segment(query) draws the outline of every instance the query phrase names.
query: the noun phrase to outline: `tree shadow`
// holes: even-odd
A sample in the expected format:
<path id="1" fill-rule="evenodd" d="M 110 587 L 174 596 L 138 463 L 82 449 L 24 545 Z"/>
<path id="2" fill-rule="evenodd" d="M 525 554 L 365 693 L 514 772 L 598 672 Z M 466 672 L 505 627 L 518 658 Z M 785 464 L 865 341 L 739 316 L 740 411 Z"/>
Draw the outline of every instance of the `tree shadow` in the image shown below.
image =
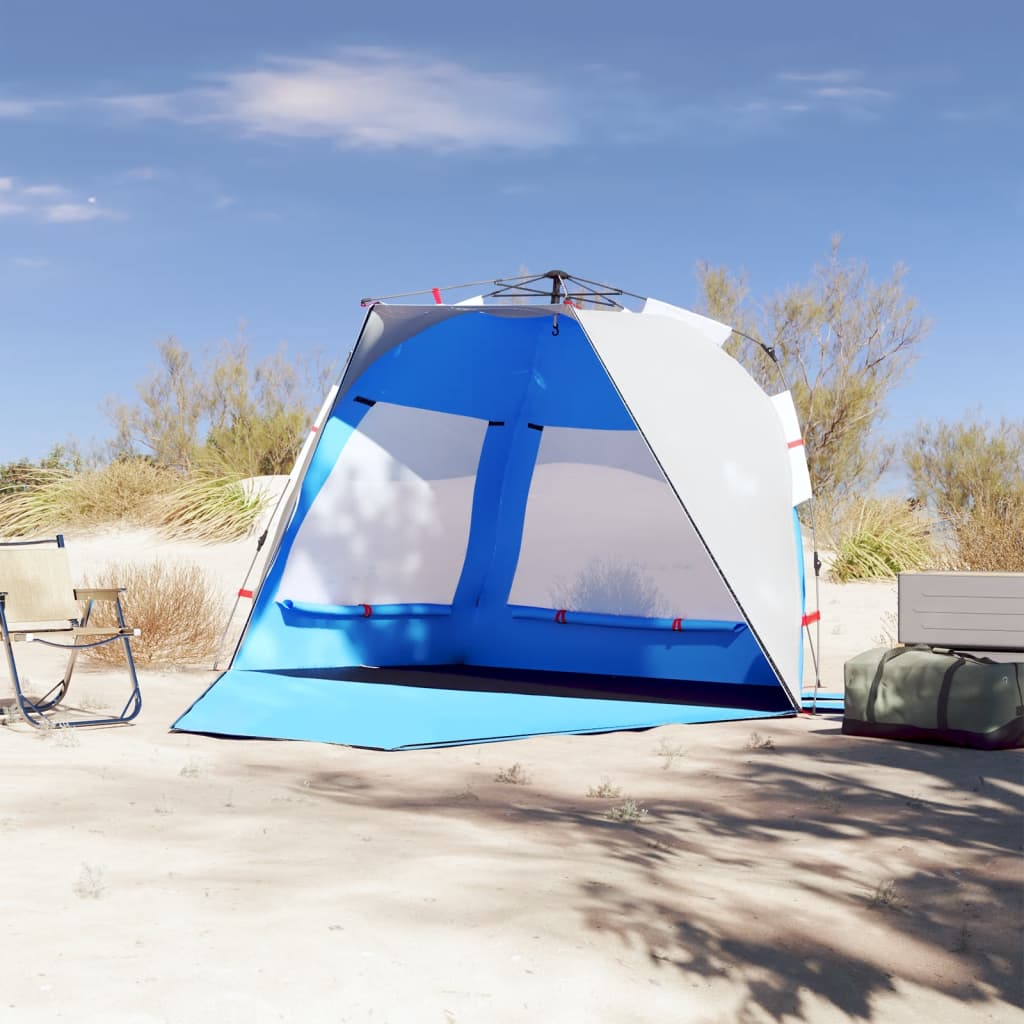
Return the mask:
<path id="1" fill-rule="evenodd" d="M 356 785 L 349 772 L 313 774 L 304 790 L 315 798 L 390 811 L 474 821 L 484 827 L 523 824 L 560 851 L 595 850 L 595 858 L 574 884 L 574 905 L 585 928 L 645 952 L 654 970 L 672 970 L 691 983 L 725 978 L 744 987 L 740 1020 L 804 1019 L 807 998 L 823 999 L 853 1020 L 871 1020 L 873 1000 L 908 981 L 969 1004 L 997 999 L 1023 1007 L 1021 925 L 1024 915 L 1021 851 L 1024 847 L 1024 759 L 1015 751 L 987 752 L 851 738 L 835 741 L 826 726 L 811 750 L 795 756 L 781 750 L 738 755 L 723 778 L 730 799 L 702 792 L 700 771 L 688 767 L 671 773 L 679 794 L 643 800 L 650 814 L 635 824 L 617 824 L 604 818 L 604 806 L 553 788 L 490 786 L 425 796 Z M 897 769 L 898 789 L 882 783 L 882 769 Z M 774 735 L 784 744 L 784 723 L 776 723 Z"/>

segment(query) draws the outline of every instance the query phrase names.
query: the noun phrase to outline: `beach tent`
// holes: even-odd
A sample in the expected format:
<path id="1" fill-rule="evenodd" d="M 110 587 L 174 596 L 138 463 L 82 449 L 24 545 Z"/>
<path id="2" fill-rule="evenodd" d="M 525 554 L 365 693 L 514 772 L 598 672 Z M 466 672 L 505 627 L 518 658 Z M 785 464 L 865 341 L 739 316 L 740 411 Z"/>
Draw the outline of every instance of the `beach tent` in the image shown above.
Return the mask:
<path id="1" fill-rule="evenodd" d="M 804 589 L 802 547 L 794 506 L 803 496 L 805 469 L 789 397 L 771 400 L 723 346 L 730 327 L 651 299 L 633 311 L 601 292 L 572 290 L 575 279 L 556 270 L 542 276 L 553 293 L 544 305 L 529 304 L 530 287 L 458 304 L 402 305 L 372 301 L 346 368 L 296 466 L 260 580 L 242 593 L 254 604 L 229 668 L 174 726 L 180 730 L 216 734 L 318 740 L 389 749 L 487 740 L 554 732 L 583 732 L 790 714 L 800 707 Z"/>

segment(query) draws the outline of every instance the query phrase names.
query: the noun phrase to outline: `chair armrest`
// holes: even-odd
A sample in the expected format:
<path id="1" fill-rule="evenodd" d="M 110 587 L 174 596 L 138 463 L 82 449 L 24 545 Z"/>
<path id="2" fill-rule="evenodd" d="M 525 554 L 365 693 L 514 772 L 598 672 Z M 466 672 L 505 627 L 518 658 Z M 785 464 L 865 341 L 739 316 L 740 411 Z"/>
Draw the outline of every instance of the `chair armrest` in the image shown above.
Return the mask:
<path id="1" fill-rule="evenodd" d="M 74 596 L 76 600 L 84 600 L 89 599 L 115 601 L 120 594 L 126 592 L 127 588 L 123 587 L 117 588 L 74 588 Z"/>

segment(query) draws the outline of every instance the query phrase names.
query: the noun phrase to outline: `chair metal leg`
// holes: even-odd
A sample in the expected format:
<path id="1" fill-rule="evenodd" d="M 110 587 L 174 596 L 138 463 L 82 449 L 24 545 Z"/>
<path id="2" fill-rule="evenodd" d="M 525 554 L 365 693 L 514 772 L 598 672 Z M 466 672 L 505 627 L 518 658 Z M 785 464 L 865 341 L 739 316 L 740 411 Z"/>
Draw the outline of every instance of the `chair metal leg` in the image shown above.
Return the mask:
<path id="1" fill-rule="evenodd" d="M 27 723 L 37 729 L 111 725 L 128 723 L 139 715 L 142 705 L 141 692 L 130 644 L 130 635 L 126 633 L 111 637 L 108 642 L 121 640 L 124 646 L 127 665 L 132 686 L 131 693 L 119 714 L 100 718 L 59 722 L 51 722 L 44 714 L 56 707 L 65 698 L 80 646 L 71 646 L 64 678 L 41 698 L 34 700 L 24 693 L 14 657 L 13 643 L 8 630 L 2 601 L 0 601 L 0 628 L 17 705 L 22 716 Z M 127 629 L 119 598 L 116 603 L 117 617 L 121 630 Z M 87 623 L 92 604 L 90 600 L 83 624 Z"/>

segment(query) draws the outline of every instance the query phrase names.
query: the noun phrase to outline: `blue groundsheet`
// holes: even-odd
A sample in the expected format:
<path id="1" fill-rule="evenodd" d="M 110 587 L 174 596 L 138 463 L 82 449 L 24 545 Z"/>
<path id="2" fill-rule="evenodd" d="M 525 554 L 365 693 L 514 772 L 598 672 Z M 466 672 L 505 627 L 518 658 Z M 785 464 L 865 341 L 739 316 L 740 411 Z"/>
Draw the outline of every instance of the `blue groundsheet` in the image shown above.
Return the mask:
<path id="1" fill-rule="evenodd" d="M 234 736 L 318 741 L 389 750 L 495 741 L 556 733 L 581 734 L 679 724 L 776 717 L 795 714 L 792 708 L 780 702 L 778 689 L 764 686 L 709 685 L 663 680 L 638 680 L 618 677 L 491 671 L 482 676 L 479 671 L 452 666 L 428 671 L 422 668 L 378 670 L 355 667 L 331 670 L 266 671 L 230 669 L 172 726 L 179 731 Z"/>
<path id="2" fill-rule="evenodd" d="M 815 696 L 814 691 L 804 691 L 801 696 L 801 705 L 804 710 L 814 710 L 819 712 L 842 713 L 844 709 L 844 692 L 827 692 L 819 690 Z"/>

